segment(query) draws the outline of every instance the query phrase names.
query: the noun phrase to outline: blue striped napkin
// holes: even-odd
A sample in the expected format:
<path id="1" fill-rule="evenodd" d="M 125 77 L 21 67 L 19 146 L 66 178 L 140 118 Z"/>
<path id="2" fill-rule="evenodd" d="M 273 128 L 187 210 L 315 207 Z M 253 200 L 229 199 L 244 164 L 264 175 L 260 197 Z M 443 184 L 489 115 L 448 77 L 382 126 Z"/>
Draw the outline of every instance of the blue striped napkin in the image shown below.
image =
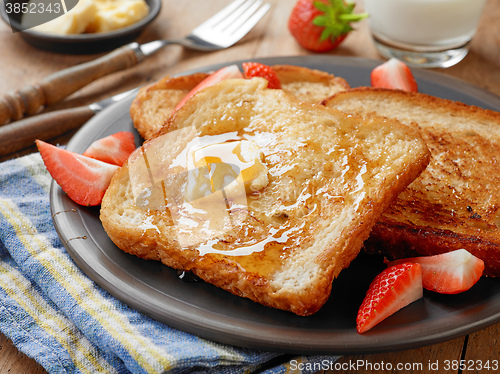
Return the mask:
<path id="1" fill-rule="evenodd" d="M 266 373 L 283 373 L 287 372 L 304 373 L 314 372 L 323 365 L 334 363 L 337 357 L 314 356 L 302 357 L 237 348 L 208 341 L 171 328 L 152 319 L 128 307 L 100 288 L 76 266 L 61 243 L 52 223 L 49 206 L 49 188 L 51 179 L 38 153 L 1 163 L 0 169 L 0 331 L 13 341 L 18 349 L 38 362 L 50 373 L 179 373 L 188 372 L 247 373 L 256 371 Z"/>

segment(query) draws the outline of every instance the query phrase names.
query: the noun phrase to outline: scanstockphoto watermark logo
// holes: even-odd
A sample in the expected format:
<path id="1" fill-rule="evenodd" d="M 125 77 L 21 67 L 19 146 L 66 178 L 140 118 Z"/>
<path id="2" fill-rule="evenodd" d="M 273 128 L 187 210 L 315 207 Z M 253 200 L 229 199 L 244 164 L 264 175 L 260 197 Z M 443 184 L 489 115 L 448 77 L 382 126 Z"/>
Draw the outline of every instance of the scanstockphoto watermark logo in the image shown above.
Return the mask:
<path id="1" fill-rule="evenodd" d="M 378 373 L 399 372 L 418 372 L 426 370 L 430 371 L 434 371 L 438 370 L 437 363 L 430 361 L 426 364 L 419 362 L 386 362 L 382 361 L 378 362 L 373 362 L 360 359 L 343 361 L 336 358 L 328 358 L 315 362 L 302 362 L 298 360 L 292 360 L 289 364 L 290 373 L 296 373 L 328 371 L 333 371 L 338 373 L 343 372 L 353 372 L 361 370 L 369 371 Z"/>
<path id="2" fill-rule="evenodd" d="M 53 20 L 63 15 L 71 10 L 78 4 L 79 0 L 4 0 L 2 3 L 2 11 L 7 17 L 10 23 L 13 32 L 17 32 L 27 30 Z"/>
<path id="3" fill-rule="evenodd" d="M 196 129 L 192 126 L 161 135 L 140 148 L 132 155 L 128 164 L 131 189 L 137 207 L 150 211 L 168 211 L 174 223 L 172 228 L 181 247 L 189 247 L 220 236 L 234 228 L 242 225 L 248 214 L 248 208 L 245 184 L 242 172 L 244 166 L 233 163 L 229 160 L 223 161 L 235 151 L 237 142 L 218 143 L 219 138 L 212 139 L 217 143 L 206 143 L 206 138 L 196 136 Z M 225 145 L 234 146 L 230 149 L 223 149 Z"/>
<path id="4" fill-rule="evenodd" d="M 151 212 L 164 212 L 169 218 L 169 234 L 176 236 L 177 242 L 184 249 L 208 243 L 198 250 L 202 253 L 224 253 L 215 248 L 219 239 L 243 229 L 247 222 L 256 223 L 260 220 L 251 214 L 257 212 L 271 218 L 278 227 L 270 230 L 270 236 L 260 243 L 239 243 L 238 250 L 231 250 L 231 255 L 246 255 L 263 249 L 266 243 L 272 242 L 284 245 L 295 233 L 303 229 L 305 224 L 332 214 L 332 210 L 348 201 L 359 203 L 365 192 L 358 192 L 357 185 L 352 187 L 352 194 L 339 195 L 328 193 L 323 184 L 311 182 L 300 183 L 291 175 L 273 174 L 268 167 L 274 169 L 273 162 L 266 163 L 261 149 L 255 142 L 242 138 L 235 132 L 213 135 L 199 136 L 195 126 L 187 126 L 155 137 L 136 150 L 128 160 L 129 195 L 134 201 L 135 207 Z M 151 220 L 143 224 L 142 229 L 158 229 Z M 299 221 L 299 226 L 288 223 Z"/>

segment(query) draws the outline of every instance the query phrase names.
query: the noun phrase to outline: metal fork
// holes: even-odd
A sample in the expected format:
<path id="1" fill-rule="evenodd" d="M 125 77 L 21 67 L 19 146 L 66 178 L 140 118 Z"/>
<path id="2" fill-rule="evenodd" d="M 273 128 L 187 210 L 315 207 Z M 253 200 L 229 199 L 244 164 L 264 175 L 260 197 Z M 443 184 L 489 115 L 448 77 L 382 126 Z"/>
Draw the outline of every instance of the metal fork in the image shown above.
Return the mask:
<path id="1" fill-rule="evenodd" d="M 159 40 L 144 44 L 139 47 L 142 53 L 146 56 L 169 44 L 180 44 L 189 48 L 202 51 L 212 51 L 227 48 L 231 46 L 243 38 L 260 20 L 270 8 L 270 3 L 262 4 L 263 0 L 236 0 L 197 27 L 188 35 L 182 39 L 172 40 Z"/>
<path id="2" fill-rule="evenodd" d="M 263 4 L 263 0 L 235 0 L 216 14 L 197 27 L 188 35 L 181 39 L 153 41 L 145 44 L 132 43 L 111 52 L 98 59 L 66 69 L 60 71 L 45 78 L 37 84 L 26 86 L 16 92 L 0 97 L 0 125 L 23 118 L 24 116 L 37 113 L 41 107 L 52 105 L 60 101 L 95 80 L 111 73 L 127 69 L 136 65 L 165 46 L 172 44 L 180 44 L 191 49 L 203 51 L 213 51 L 228 48 L 240 40 L 260 21 L 270 8 L 270 3 Z"/>

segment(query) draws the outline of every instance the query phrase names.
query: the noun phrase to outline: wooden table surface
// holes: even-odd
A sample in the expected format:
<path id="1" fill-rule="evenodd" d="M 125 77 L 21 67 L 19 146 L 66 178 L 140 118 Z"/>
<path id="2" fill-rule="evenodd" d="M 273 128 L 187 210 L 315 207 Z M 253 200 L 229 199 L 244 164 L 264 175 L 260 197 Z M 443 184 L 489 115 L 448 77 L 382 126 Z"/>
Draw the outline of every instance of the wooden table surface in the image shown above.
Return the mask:
<path id="1" fill-rule="evenodd" d="M 240 43 L 226 50 L 208 53 L 190 51 L 180 46 L 170 46 L 133 68 L 101 79 L 80 90 L 65 101 L 47 110 L 53 110 L 87 104 L 119 92 L 157 80 L 167 74 L 172 74 L 221 62 L 262 57 L 304 55 L 310 54 L 298 46 L 287 30 L 288 17 L 296 0 L 269 0 L 273 5 L 271 11 Z M 400 352 L 351 356 L 345 356 L 338 362 L 343 363 L 340 373 L 408 372 L 423 373 L 462 373 L 460 369 L 452 366 L 454 360 L 469 360 L 486 365 L 487 361 L 500 360 L 500 348 L 497 343 L 500 336 L 500 323 L 480 331 L 443 343 Z M 26 44 L 18 34 L 13 34 L 8 26 L 1 22 L 0 27 L 1 64 L 0 71 L 0 94 L 14 91 L 22 86 L 35 83 L 44 77 L 61 69 L 93 59 L 101 55 L 64 55 L 38 50 Z M 447 69 L 432 69 L 437 72 L 459 78 L 500 96 L 500 1 L 488 0 L 483 14 L 478 32 L 472 43 L 471 51 L 464 60 L 455 66 Z M 160 17 L 139 37 L 138 42 L 145 42 L 160 38 L 170 38 L 181 37 L 217 10 L 227 4 L 230 0 L 196 0 L 182 1 L 164 0 Z M 8 338 L 0 333 L 0 373 L 43 373 L 44 369 L 33 360 L 19 352 Z M 382 60 L 371 41 L 366 20 L 356 25 L 356 29 L 339 48 L 329 54 L 339 56 L 351 56 Z M 0 158 L 0 161 L 36 151 L 34 147 Z M 56 139 L 52 142 L 64 143 L 71 137 L 71 133 Z M 363 1 L 357 0 L 357 10 L 362 11 Z M 352 365 L 356 363 L 364 363 L 365 367 Z M 446 370 L 447 362 L 451 366 Z M 438 364 L 439 371 L 434 370 Z M 482 370 L 488 372 L 495 370 Z"/>

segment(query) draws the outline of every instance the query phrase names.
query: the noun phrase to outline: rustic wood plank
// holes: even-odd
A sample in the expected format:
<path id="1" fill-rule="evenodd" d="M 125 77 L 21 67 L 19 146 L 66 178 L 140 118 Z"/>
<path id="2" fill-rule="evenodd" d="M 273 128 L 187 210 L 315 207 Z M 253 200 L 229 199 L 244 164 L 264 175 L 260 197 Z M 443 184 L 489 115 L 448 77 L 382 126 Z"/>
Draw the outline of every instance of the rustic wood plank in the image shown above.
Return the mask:
<path id="1" fill-rule="evenodd" d="M 401 373 L 417 373 L 422 374 L 441 373 L 446 374 L 459 372 L 452 369 L 450 364 L 450 370 L 445 369 L 445 360 L 460 360 L 464 344 L 465 337 L 453 340 L 442 343 L 420 348 L 398 352 L 382 353 L 377 354 L 346 356 L 341 358 L 338 362 L 339 368 L 343 374 L 358 374 Z M 332 370 L 328 370 L 324 373 L 334 373 L 339 371 Z"/>
<path id="2" fill-rule="evenodd" d="M 468 337 L 468 342 L 465 353 L 463 357 L 465 368 L 463 372 L 477 373 L 498 372 L 500 371 L 500 345 L 499 341 L 500 333 L 500 323 L 471 334 Z"/>
<path id="3" fill-rule="evenodd" d="M 33 359 L 20 352 L 13 344 L 11 340 L 1 333 L 0 334 L 0 373 L 24 374 L 25 373 L 33 374 L 37 373 L 41 374 L 46 372 L 42 366 Z"/>

